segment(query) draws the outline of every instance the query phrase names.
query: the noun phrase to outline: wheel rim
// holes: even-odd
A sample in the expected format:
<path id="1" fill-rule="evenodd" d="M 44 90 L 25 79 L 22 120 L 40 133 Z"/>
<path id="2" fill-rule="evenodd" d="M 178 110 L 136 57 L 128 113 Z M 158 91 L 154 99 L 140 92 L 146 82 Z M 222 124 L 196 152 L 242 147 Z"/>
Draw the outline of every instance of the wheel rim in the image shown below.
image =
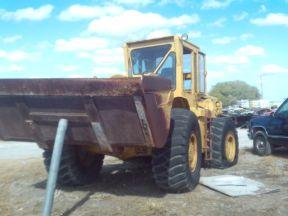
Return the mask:
<path id="1" fill-rule="evenodd" d="M 260 151 L 264 151 L 265 149 L 265 142 L 263 138 L 262 137 L 258 137 L 256 140 L 256 148 Z"/>
<path id="2" fill-rule="evenodd" d="M 195 170 L 197 166 L 198 153 L 197 148 L 197 139 L 195 134 L 193 133 L 190 138 L 189 143 L 189 165 L 190 169 L 192 172 L 195 171 Z"/>
<path id="3" fill-rule="evenodd" d="M 235 159 L 236 153 L 236 140 L 234 134 L 231 132 L 230 132 L 226 135 L 225 142 L 225 153 L 227 161 L 231 162 Z"/>

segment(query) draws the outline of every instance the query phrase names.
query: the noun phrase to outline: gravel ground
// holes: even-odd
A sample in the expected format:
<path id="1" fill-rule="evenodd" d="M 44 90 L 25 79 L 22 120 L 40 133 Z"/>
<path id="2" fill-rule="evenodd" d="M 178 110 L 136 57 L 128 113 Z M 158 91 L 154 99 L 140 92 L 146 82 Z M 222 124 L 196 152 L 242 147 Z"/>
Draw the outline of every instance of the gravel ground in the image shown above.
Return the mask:
<path id="1" fill-rule="evenodd" d="M 83 187 L 57 189 L 55 196 L 53 215 L 88 215 L 174 215 L 272 215 L 288 215 L 288 151 L 280 150 L 272 156 L 266 157 L 258 157 L 251 153 L 252 142 L 247 139 L 246 130 L 239 130 L 239 137 L 241 149 L 239 163 L 235 166 L 226 170 L 208 169 L 202 169 L 201 176 L 209 176 L 227 174 L 241 175 L 264 183 L 268 186 L 279 188 L 280 192 L 255 196 L 247 196 L 232 198 L 199 185 L 193 192 L 181 194 L 167 194 L 155 186 L 149 169 L 133 167 L 109 156 L 105 161 L 105 165 L 99 179 L 95 184 Z M 35 152 L 38 147 L 34 144 L 24 146 L 18 145 L 19 149 L 12 151 L 14 155 L 9 158 L 6 154 L 13 154 L 7 149 L 9 143 L 0 143 L 0 215 L 40 215 L 45 192 L 46 174 L 41 158 L 41 151 Z M 27 152 L 28 157 L 23 157 L 23 152 Z"/>

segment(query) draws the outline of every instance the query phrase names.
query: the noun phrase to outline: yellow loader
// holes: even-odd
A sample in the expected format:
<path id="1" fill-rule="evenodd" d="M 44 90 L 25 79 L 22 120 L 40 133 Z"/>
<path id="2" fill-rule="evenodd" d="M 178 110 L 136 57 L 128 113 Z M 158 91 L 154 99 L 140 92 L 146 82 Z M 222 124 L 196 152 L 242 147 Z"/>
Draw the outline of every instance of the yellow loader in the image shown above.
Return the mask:
<path id="1" fill-rule="evenodd" d="M 199 181 L 201 167 L 227 168 L 236 164 L 238 160 L 238 138 L 234 123 L 230 118 L 221 117 L 222 105 L 218 99 L 208 96 L 206 90 L 206 71 L 205 54 L 196 46 L 178 36 L 171 36 L 160 38 L 126 43 L 124 49 L 126 70 L 127 74 L 124 78 L 92 79 L 0 79 L 0 138 L 4 140 L 27 140 L 36 142 L 40 148 L 44 149 L 44 162 L 48 171 L 50 164 L 54 139 L 59 119 L 64 118 L 68 120 L 69 125 L 65 138 L 65 142 L 61 159 L 58 180 L 59 185 L 81 185 L 95 181 L 102 167 L 105 155 L 115 156 L 123 160 L 132 161 L 141 158 L 145 158 L 147 163 L 151 163 L 153 176 L 157 185 L 161 188 L 173 192 L 181 192 L 193 190 Z"/>

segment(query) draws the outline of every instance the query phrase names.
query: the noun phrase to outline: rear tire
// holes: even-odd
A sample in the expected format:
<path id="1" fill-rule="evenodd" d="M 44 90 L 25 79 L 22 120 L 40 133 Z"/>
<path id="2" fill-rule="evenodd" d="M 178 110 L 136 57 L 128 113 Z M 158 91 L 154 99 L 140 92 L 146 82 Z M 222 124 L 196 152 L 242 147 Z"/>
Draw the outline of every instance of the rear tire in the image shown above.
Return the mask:
<path id="1" fill-rule="evenodd" d="M 254 134 L 253 143 L 253 152 L 258 155 L 261 156 L 266 156 L 271 154 L 272 152 L 272 147 L 267 138 L 266 134 L 262 131 L 258 131 Z"/>
<path id="2" fill-rule="evenodd" d="M 99 155 L 87 152 L 82 150 L 76 146 L 70 146 L 64 145 L 63 149 L 59 169 L 57 183 L 62 186 L 78 186 L 88 184 L 93 182 L 97 177 L 103 165 L 104 155 Z M 50 165 L 52 156 L 52 150 L 45 150 L 43 154 L 45 169 L 49 172 Z"/>
<path id="3" fill-rule="evenodd" d="M 220 118 L 215 118 L 212 122 L 211 128 L 212 140 L 212 167 L 214 168 L 218 168 L 222 169 L 230 167 L 235 165 L 238 161 L 239 145 L 238 141 L 238 137 L 234 122 L 233 122 L 231 118 L 227 117 L 218 117 Z"/>
<path id="4" fill-rule="evenodd" d="M 163 148 L 154 150 L 152 157 L 152 169 L 154 180 L 159 187 L 170 192 L 184 192 L 193 190 L 199 182 L 202 156 L 201 152 L 201 137 L 198 119 L 191 111 L 177 108 L 178 109 L 172 109 L 171 118 L 170 131 L 167 142 Z M 188 155 L 190 150 L 190 156 Z"/>

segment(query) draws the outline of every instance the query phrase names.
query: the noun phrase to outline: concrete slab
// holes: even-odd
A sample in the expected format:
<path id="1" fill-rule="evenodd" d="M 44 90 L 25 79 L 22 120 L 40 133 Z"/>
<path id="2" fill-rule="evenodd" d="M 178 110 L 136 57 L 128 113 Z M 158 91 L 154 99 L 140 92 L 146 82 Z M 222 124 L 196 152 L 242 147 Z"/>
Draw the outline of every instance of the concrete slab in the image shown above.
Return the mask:
<path id="1" fill-rule="evenodd" d="M 221 175 L 219 176 L 201 177 L 200 179 L 200 183 L 205 186 L 229 196 L 234 197 L 242 196 L 247 195 L 257 195 L 266 193 L 277 192 L 278 190 L 279 189 L 274 189 L 267 187 L 262 183 L 242 176 L 228 175 Z"/>

